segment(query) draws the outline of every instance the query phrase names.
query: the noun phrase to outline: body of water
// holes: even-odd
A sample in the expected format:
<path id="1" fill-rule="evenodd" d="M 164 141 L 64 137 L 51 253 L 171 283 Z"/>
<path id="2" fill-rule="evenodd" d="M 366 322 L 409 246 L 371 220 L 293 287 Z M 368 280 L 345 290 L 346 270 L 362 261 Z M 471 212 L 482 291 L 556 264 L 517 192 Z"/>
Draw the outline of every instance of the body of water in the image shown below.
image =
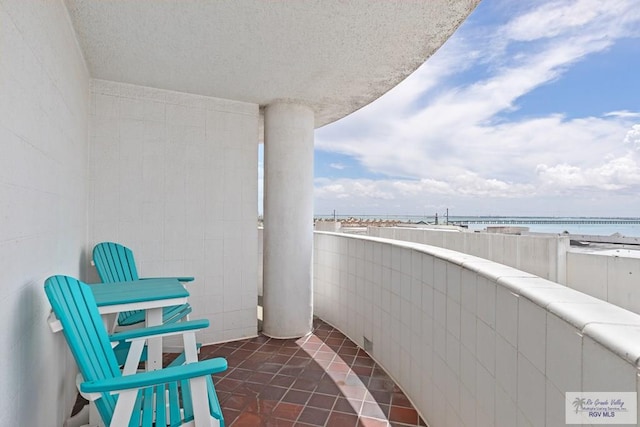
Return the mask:
<path id="1" fill-rule="evenodd" d="M 497 217 L 449 216 L 448 221 L 453 224 L 467 224 L 470 230 L 483 230 L 491 226 L 507 226 L 528 227 L 530 232 L 549 233 L 562 233 L 609 236 L 616 233 L 629 237 L 640 237 L 640 218 L 570 217 Z M 346 219 L 351 217 L 361 219 L 374 219 L 393 220 L 416 223 L 420 222 L 435 223 L 435 216 L 410 216 L 390 215 L 386 216 L 374 215 L 337 215 L 336 219 Z M 445 216 L 438 216 L 438 224 L 445 224 L 447 219 Z M 333 219 L 333 215 L 320 215 L 315 218 Z"/>

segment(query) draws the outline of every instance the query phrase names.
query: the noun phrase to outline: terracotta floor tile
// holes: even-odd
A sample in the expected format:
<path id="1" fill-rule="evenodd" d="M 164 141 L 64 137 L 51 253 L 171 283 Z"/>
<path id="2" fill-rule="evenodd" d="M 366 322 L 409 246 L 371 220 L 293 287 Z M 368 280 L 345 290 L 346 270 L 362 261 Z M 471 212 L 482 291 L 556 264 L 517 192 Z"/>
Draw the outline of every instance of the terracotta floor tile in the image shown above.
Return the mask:
<path id="1" fill-rule="evenodd" d="M 333 360 L 335 356 L 334 352 L 323 351 L 319 351 L 317 352 L 316 352 L 314 356 L 313 355 L 314 360 L 318 360 L 331 361 Z"/>
<path id="2" fill-rule="evenodd" d="M 343 338 L 335 337 L 331 337 L 331 336 L 325 340 L 325 344 L 332 348 L 336 350 L 340 348 L 345 340 Z"/>
<path id="3" fill-rule="evenodd" d="M 321 380 L 325 373 L 324 369 L 322 367 L 315 365 L 310 365 L 300 373 L 299 378 L 301 378 L 313 381 L 317 383 Z"/>
<path id="4" fill-rule="evenodd" d="M 228 426 L 232 425 L 233 423 L 241 413 L 241 411 L 228 408 L 222 408 L 223 414 L 223 416 L 225 420 L 225 424 Z"/>
<path id="5" fill-rule="evenodd" d="M 375 366 L 375 362 L 368 356 L 363 356 L 359 353 L 356 357 L 354 361 L 353 365 L 360 366 L 374 367 Z"/>
<path id="6" fill-rule="evenodd" d="M 338 330 L 334 329 L 334 330 L 330 332 L 329 336 L 326 338 L 329 339 L 340 340 L 344 342 L 346 341 L 351 342 L 349 338 Z M 325 342 L 327 341 L 326 339 Z"/>
<path id="7" fill-rule="evenodd" d="M 351 369 L 353 370 L 353 372 L 359 376 L 363 377 L 367 377 L 367 382 L 371 375 L 373 370 L 373 366 L 365 366 L 353 365 Z"/>
<path id="8" fill-rule="evenodd" d="M 304 391 L 294 390 L 290 390 L 283 396 L 282 401 L 284 402 L 293 403 L 303 405 L 305 405 L 307 401 L 310 397 L 311 393 Z"/>
<path id="9" fill-rule="evenodd" d="M 331 364 L 331 360 L 322 360 L 314 359 L 315 363 L 323 369 L 326 370 L 329 366 Z"/>
<path id="10" fill-rule="evenodd" d="M 296 378 L 291 376 L 283 375 L 278 374 L 274 376 L 272 380 L 270 381 L 270 385 L 278 386 L 286 388 L 288 388 L 295 382 Z"/>
<path id="11" fill-rule="evenodd" d="M 388 405 L 380 405 L 376 403 L 364 401 L 362 406 L 360 414 L 363 416 L 374 418 L 382 419 L 386 419 L 388 417 L 389 407 Z"/>
<path id="12" fill-rule="evenodd" d="M 223 391 L 232 392 L 237 388 L 243 384 L 245 384 L 241 381 L 227 378 L 224 378 L 216 383 L 216 389 Z"/>
<path id="13" fill-rule="evenodd" d="M 389 420 L 392 422 L 396 421 L 402 423 L 416 425 L 418 422 L 418 415 L 415 409 L 396 406 L 391 405 L 389 415 Z"/>
<path id="14" fill-rule="evenodd" d="M 339 412 L 332 412 L 329 417 L 326 423 L 327 427 L 355 427 L 358 422 L 358 418 L 355 414 L 351 414 Z"/>
<path id="15" fill-rule="evenodd" d="M 334 372 L 348 372 L 350 371 L 350 367 L 345 363 L 341 360 L 338 360 L 334 359 L 334 361 L 329 365 L 328 370 Z"/>
<path id="16" fill-rule="evenodd" d="M 232 427 L 256 427 L 265 426 L 266 422 L 264 421 L 262 416 L 254 413 L 248 412 L 243 412 L 229 425 Z"/>
<path id="17" fill-rule="evenodd" d="M 237 368 L 231 371 L 227 376 L 227 378 L 230 378 L 242 381 L 246 380 L 253 374 L 252 370 Z"/>
<path id="18" fill-rule="evenodd" d="M 352 366 L 356 356 L 354 355 L 345 354 L 341 353 L 338 353 L 337 355 L 337 359 L 338 358 L 351 367 Z"/>
<path id="19" fill-rule="evenodd" d="M 403 392 L 397 392 L 392 394 L 392 399 L 391 404 L 395 406 L 400 406 L 410 408 L 414 407 L 413 406 L 410 401 Z"/>
<path id="20" fill-rule="evenodd" d="M 358 415 L 359 413 L 354 408 L 350 402 L 350 401 L 345 398 L 346 397 L 339 396 L 336 401 L 333 408 L 333 411 L 337 411 L 340 412 L 353 414 Z"/>
<path id="21" fill-rule="evenodd" d="M 265 399 L 273 400 L 277 402 L 284 396 L 288 389 L 281 387 L 271 385 L 267 385 L 260 391 L 259 396 L 260 398 Z"/>
<path id="22" fill-rule="evenodd" d="M 336 395 L 328 395 L 316 393 L 313 393 L 310 398 L 307 402 L 307 406 L 315 407 L 317 408 L 332 409 L 333 405 L 336 400 Z"/>
<path id="23" fill-rule="evenodd" d="M 278 400 L 273 400 L 257 398 L 250 398 L 250 399 L 243 412 L 250 412 L 262 415 L 271 415 L 274 410 L 278 404 Z"/>
<path id="24" fill-rule="evenodd" d="M 371 376 L 369 383 L 369 390 L 380 390 L 389 392 L 393 392 L 395 384 L 388 378 L 382 378 Z"/>
<path id="25" fill-rule="evenodd" d="M 304 408 L 304 406 L 302 405 L 285 402 L 280 402 L 276 407 L 272 413 L 272 417 L 295 421 Z"/>
<path id="26" fill-rule="evenodd" d="M 233 395 L 252 396 L 257 396 L 259 392 L 259 391 L 254 390 L 252 386 L 257 386 L 255 385 L 257 384 L 248 383 L 244 382 L 246 383 L 243 383 L 232 391 Z M 256 385 L 259 387 L 261 387 L 261 385 Z"/>
<path id="27" fill-rule="evenodd" d="M 326 394 L 339 395 L 339 389 L 335 382 L 328 377 L 324 377 L 319 383 L 315 391 L 317 393 L 322 393 Z"/>
<path id="28" fill-rule="evenodd" d="M 298 350 L 298 348 L 294 347 L 283 347 L 279 349 L 278 349 L 277 353 L 281 355 L 287 355 L 291 356 L 297 352 Z"/>
<path id="29" fill-rule="evenodd" d="M 360 414 L 363 403 L 363 400 L 350 398 L 347 398 L 348 401 L 354 413 Z"/>
<path id="30" fill-rule="evenodd" d="M 253 341 L 249 341 L 245 343 L 244 343 L 241 348 L 244 350 L 248 350 L 253 351 L 258 350 L 264 344 Z"/>
<path id="31" fill-rule="evenodd" d="M 310 342 L 308 341 L 302 344 L 301 345 L 301 349 L 302 348 L 306 351 L 311 354 L 315 353 L 320 347 L 321 344 L 318 342 Z"/>
<path id="32" fill-rule="evenodd" d="M 386 427 L 390 426 L 390 424 L 387 420 L 383 420 L 365 417 L 360 417 L 358 426 L 361 427 Z"/>
<path id="33" fill-rule="evenodd" d="M 329 417 L 330 411 L 326 409 L 321 409 L 307 406 L 301 413 L 297 421 L 300 423 L 306 423 L 311 425 L 320 426 L 324 426 L 328 417 Z"/>
<path id="34" fill-rule="evenodd" d="M 271 417 L 266 421 L 266 425 L 269 427 L 295 427 L 296 423 L 295 421 L 288 420 L 284 419 Z"/>
<path id="35" fill-rule="evenodd" d="M 383 404 L 388 405 L 391 403 L 391 399 L 392 393 L 387 391 L 373 390 L 369 389 L 369 393 L 365 398 L 370 401 L 374 401 L 379 404 Z"/>
<path id="36" fill-rule="evenodd" d="M 274 375 L 275 374 L 256 371 L 251 373 L 247 380 L 249 382 L 264 384 L 271 384 L 274 376 Z"/>
<path id="37" fill-rule="evenodd" d="M 279 374 L 292 376 L 297 377 L 304 369 L 303 367 L 295 366 L 287 366 L 289 365 L 282 367 L 278 372 Z"/>
<path id="38" fill-rule="evenodd" d="M 317 386 L 317 382 L 315 381 L 303 378 L 299 378 L 295 380 L 295 381 L 291 386 L 292 389 L 298 390 L 309 391 L 309 392 L 314 391 Z"/>
<path id="39" fill-rule="evenodd" d="M 350 386 L 352 385 L 345 385 L 340 387 L 341 393 L 346 397 L 350 399 L 364 400 L 366 393 L 366 388 L 361 385 Z"/>
<path id="40" fill-rule="evenodd" d="M 282 369 L 284 365 L 282 363 L 278 363 L 264 362 L 257 367 L 256 370 L 260 372 L 277 374 L 275 373 L 277 373 Z"/>
<path id="41" fill-rule="evenodd" d="M 303 368 L 307 366 L 310 362 L 311 358 L 307 355 L 304 356 L 294 355 L 287 362 L 286 366 L 289 367 Z"/>
<path id="42" fill-rule="evenodd" d="M 282 345 L 277 342 L 270 341 L 266 343 L 261 346 L 260 351 L 266 352 L 272 354 L 277 353 L 282 347 Z"/>
<path id="43" fill-rule="evenodd" d="M 226 357 L 230 369 L 213 376 L 227 427 L 256 427 L 265 426 L 288 427 L 296 426 L 351 427 L 409 426 L 416 427 L 424 424 L 406 396 L 381 368 L 375 364 L 372 358 L 344 335 L 319 319 L 314 319 L 314 333 L 301 339 L 279 340 L 261 336 L 255 338 L 202 347 L 200 354 L 200 360 L 216 357 Z M 163 359 L 168 362 L 174 355 L 167 354 Z"/>
<path id="44" fill-rule="evenodd" d="M 253 338 L 252 341 L 260 343 L 266 343 L 272 340 L 268 337 L 264 335 L 260 335 L 260 336 Z"/>
<path id="45" fill-rule="evenodd" d="M 228 359 L 226 360 L 235 362 L 245 360 L 254 353 L 252 351 L 240 349 L 237 349 L 226 358 Z"/>
<path id="46" fill-rule="evenodd" d="M 269 360 L 270 363 L 277 363 L 286 364 L 286 363 L 291 357 L 290 355 L 274 354 Z"/>
<path id="47" fill-rule="evenodd" d="M 247 404 L 247 396 L 233 395 L 227 399 L 223 401 L 223 407 L 239 411 L 244 409 Z"/>

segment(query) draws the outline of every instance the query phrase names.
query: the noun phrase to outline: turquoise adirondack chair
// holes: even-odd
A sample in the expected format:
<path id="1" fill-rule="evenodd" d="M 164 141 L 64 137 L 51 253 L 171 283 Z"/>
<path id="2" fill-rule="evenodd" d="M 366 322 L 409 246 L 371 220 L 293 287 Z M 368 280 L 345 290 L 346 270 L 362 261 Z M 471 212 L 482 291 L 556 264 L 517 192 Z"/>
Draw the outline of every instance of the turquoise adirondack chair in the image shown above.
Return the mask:
<path id="1" fill-rule="evenodd" d="M 120 244 L 111 242 L 103 242 L 96 245 L 93 250 L 93 260 L 101 280 L 104 283 L 108 283 L 139 280 L 145 280 L 138 276 L 133 253 L 130 249 Z M 167 307 L 163 310 L 163 324 L 176 322 L 186 317 L 192 311 L 192 307 L 188 303 L 182 305 Z M 143 310 L 135 310 L 119 313 L 117 321 L 119 326 L 131 326 L 145 321 L 145 314 Z M 182 282 L 189 282 L 195 279 L 192 277 L 175 277 Z"/>
<path id="2" fill-rule="evenodd" d="M 109 336 L 100 315 L 90 287 L 76 279 L 66 276 L 52 276 L 46 280 L 44 288 L 53 310 L 62 325 L 64 335 L 77 364 L 82 378 L 78 382 L 80 392 L 95 403 L 97 411 L 105 426 L 153 427 L 167 426 L 224 427 L 224 420 L 211 375 L 227 370 L 227 362 L 223 357 L 197 362 L 195 343 L 195 329 L 208 326 L 208 321 L 191 321 L 153 327 L 134 329 Z M 138 373 L 128 372 L 122 374 L 111 346 L 112 341 L 132 341 L 132 353 L 140 354 L 147 338 L 182 333 L 185 340 L 186 364 L 149 372 Z"/>

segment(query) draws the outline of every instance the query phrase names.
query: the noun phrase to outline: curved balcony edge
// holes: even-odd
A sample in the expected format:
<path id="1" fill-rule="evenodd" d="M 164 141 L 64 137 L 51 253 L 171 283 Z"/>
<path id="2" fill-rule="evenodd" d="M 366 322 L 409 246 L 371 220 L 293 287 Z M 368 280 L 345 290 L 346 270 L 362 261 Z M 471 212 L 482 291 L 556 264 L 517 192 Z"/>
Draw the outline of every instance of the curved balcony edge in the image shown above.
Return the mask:
<path id="1" fill-rule="evenodd" d="M 565 425 L 566 392 L 639 392 L 638 369 L 640 357 L 640 315 L 534 275 L 481 258 L 433 246 L 389 239 L 315 231 L 314 247 L 314 313 L 364 348 L 398 383 L 430 426 L 459 425 L 515 425 L 523 418 L 533 425 Z"/>

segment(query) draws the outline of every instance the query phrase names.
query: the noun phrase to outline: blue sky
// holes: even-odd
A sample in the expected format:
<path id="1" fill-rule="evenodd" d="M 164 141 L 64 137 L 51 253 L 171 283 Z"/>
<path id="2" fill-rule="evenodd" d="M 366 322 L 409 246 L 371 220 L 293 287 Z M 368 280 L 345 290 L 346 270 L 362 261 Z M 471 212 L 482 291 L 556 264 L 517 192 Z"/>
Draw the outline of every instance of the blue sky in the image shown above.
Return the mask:
<path id="1" fill-rule="evenodd" d="M 315 131 L 315 213 L 328 214 L 335 210 L 342 215 L 431 215 L 448 210 L 453 215 L 640 216 L 640 4 L 635 0 L 574 0 L 542 1 L 484 0 L 443 47 L 405 81 L 373 103 L 339 121 Z"/>

